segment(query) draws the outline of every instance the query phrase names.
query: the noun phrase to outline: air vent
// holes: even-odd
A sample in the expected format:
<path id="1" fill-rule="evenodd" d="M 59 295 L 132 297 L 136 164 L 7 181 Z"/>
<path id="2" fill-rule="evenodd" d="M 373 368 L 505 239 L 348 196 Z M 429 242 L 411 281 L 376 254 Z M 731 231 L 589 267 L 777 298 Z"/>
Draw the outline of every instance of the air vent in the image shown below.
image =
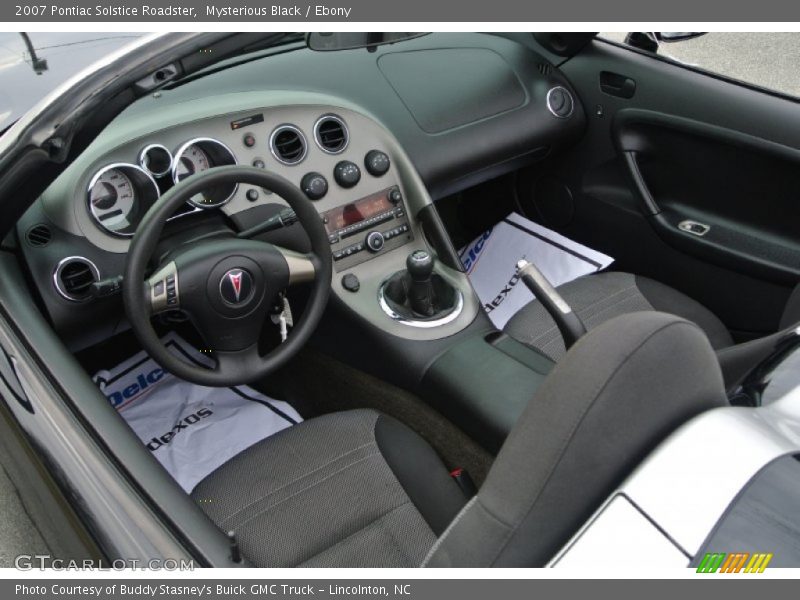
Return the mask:
<path id="1" fill-rule="evenodd" d="M 339 154 L 346 148 L 349 140 L 349 136 L 347 128 L 342 119 L 335 115 L 327 115 L 322 117 L 316 122 L 314 130 L 315 140 L 322 150 L 330 154 Z"/>
<path id="2" fill-rule="evenodd" d="M 27 231 L 26 238 L 29 244 L 34 247 L 42 247 L 47 245 L 52 239 L 52 233 L 49 227 L 43 224 L 38 224 Z"/>
<path id="3" fill-rule="evenodd" d="M 574 108 L 574 101 L 570 92 L 564 87 L 558 86 L 550 89 L 546 97 L 546 101 L 547 107 L 553 116 L 564 119 L 568 118 L 573 114 Z"/>
<path id="4" fill-rule="evenodd" d="M 552 65 L 545 63 L 538 63 L 537 66 L 539 72 L 543 75 L 549 75 L 552 71 Z"/>
<path id="5" fill-rule="evenodd" d="M 97 267 L 88 259 L 81 257 L 69 257 L 59 262 L 54 275 L 54 281 L 57 291 L 65 298 L 72 301 L 81 301 L 89 299 L 91 295 L 91 286 L 93 282 L 99 280 L 99 273 Z"/>
<path id="6" fill-rule="evenodd" d="M 305 157 L 307 150 L 306 139 L 300 130 L 291 125 L 281 125 L 271 134 L 270 143 L 271 150 L 276 159 L 285 164 L 292 165 L 300 163 Z"/>

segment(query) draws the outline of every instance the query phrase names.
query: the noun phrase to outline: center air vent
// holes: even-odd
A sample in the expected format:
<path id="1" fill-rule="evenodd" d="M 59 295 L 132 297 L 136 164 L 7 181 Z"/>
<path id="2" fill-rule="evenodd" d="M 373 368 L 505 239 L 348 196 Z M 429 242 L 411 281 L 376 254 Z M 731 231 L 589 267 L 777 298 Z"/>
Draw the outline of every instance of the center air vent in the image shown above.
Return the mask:
<path id="1" fill-rule="evenodd" d="M 99 273 L 97 267 L 88 259 L 81 257 L 70 257 L 62 260 L 58 265 L 54 274 L 54 285 L 61 296 L 72 301 L 83 301 L 91 298 L 91 287 L 92 283 L 99 280 Z"/>
<path id="2" fill-rule="evenodd" d="M 307 146 L 305 137 L 299 129 L 292 125 L 282 125 L 274 130 L 270 138 L 270 145 L 271 151 L 275 158 L 282 163 L 288 165 L 292 165 L 300 163 L 305 157 L 307 152 Z"/>
<path id="3" fill-rule="evenodd" d="M 29 229 L 26 235 L 26 238 L 29 244 L 34 247 L 42 247 L 47 245 L 51 241 L 52 233 L 49 227 L 43 224 L 38 224 Z"/>
<path id="4" fill-rule="evenodd" d="M 321 149 L 330 154 L 339 154 L 346 148 L 349 140 L 348 130 L 343 120 L 339 117 L 335 115 L 325 115 L 316 122 L 314 129 L 314 134 L 315 140 Z"/>

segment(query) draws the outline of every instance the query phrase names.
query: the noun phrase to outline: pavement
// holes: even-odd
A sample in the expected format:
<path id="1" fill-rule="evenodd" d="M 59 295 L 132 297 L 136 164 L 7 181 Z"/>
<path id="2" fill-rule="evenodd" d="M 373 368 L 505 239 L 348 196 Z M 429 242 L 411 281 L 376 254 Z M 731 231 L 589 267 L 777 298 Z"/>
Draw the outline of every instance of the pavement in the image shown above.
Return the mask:
<path id="1" fill-rule="evenodd" d="M 0 568 L 14 567 L 15 557 L 21 554 L 38 555 L 49 554 L 48 548 L 39 532 L 30 520 L 17 492 L 4 470 L 0 467 Z"/>
<path id="2" fill-rule="evenodd" d="M 797 73 L 800 62 L 800 32 L 711 32 L 697 38 L 679 42 L 660 44 L 659 53 L 689 64 L 723 75 L 791 95 L 800 97 L 800 78 Z M 626 34 L 606 32 L 599 35 L 618 42 L 623 42 Z"/>

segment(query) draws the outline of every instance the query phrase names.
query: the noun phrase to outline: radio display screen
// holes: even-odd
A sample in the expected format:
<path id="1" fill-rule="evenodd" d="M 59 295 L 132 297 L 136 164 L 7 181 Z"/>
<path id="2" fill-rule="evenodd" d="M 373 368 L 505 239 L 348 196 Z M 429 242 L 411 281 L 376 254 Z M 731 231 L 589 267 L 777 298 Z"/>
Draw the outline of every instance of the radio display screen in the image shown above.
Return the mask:
<path id="1" fill-rule="evenodd" d="M 326 229 L 328 233 L 332 233 L 348 226 L 356 224 L 375 216 L 392 210 L 394 206 L 389 197 L 390 188 L 355 201 L 327 211 L 322 215 L 326 220 Z"/>

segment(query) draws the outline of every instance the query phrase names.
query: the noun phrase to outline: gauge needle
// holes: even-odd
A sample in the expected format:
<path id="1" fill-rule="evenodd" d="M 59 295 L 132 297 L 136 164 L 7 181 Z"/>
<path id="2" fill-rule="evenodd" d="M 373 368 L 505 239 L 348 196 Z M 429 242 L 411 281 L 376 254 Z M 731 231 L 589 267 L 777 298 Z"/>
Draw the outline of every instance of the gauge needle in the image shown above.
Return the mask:
<path id="1" fill-rule="evenodd" d="M 109 219 L 123 214 L 122 210 L 116 209 L 118 210 L 111 211 L 103 214 L 97 217 L 100 221 L 104 221 Z"/>

